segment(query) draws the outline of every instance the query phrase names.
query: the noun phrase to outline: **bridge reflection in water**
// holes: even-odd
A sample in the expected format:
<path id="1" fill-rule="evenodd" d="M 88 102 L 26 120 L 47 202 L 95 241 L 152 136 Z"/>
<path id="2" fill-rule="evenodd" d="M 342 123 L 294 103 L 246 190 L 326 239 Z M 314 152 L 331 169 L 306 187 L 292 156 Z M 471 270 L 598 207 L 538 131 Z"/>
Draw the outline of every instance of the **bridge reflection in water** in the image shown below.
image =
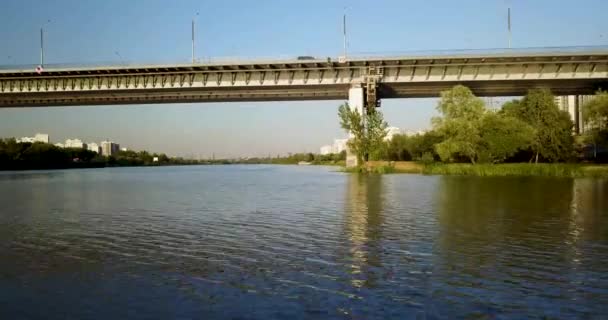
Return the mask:
<path id="1" fill-rule="evenodd" d="M 382 176 L 376 175 L 369 176 L 363 175 L 351 175 L 348 177 L 345 216 L 345 224 L 344 229 L 350 245 L 349 255 L 352 262 L 349 271 L 352 276 L 351 283 L 354 287 L 374 287 L 379 273 L 376 269 L 382 267 L 381 254 L 382 227 L 384 222 L 382 184 Z"/>

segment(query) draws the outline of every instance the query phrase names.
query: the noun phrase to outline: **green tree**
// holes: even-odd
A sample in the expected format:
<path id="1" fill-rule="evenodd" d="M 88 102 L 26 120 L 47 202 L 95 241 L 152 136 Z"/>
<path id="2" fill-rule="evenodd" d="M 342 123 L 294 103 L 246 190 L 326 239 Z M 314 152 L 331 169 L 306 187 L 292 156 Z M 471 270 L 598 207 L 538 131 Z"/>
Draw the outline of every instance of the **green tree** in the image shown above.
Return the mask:
<path id="1" fill-rule="evenodd" d="M 381 112 L 374 109 L 370 109 L 367 115 L 363 115 L 355 109 L 351 109 L 347 102 L 339 107 L 338 112 L 341 127 L 351 133 L 353 136 L 347 143 L 348 146 L 356 156 L 358 164 L 362 164 L 368 159 L 369 155 L 377 155 L 382 149 L 387 132 L 386 131 L 388 125 L 384 120 Z"/>
<path id="2" fill-rule="evenodd" d="M 409 137 L 408 150 L 411 155 L 413 160 L 421 160 L 424 155 L 428 161 L 429 157 L 435 160 L 439 160 L 440 158 L 435 149 L 435 145 L 443 141 L 443 137 L 436 130 L 432 130 L 422 134 L 416 134 Z"/>
<path id="3" fill-rule="evenodd" d="M 608 128 L 608 92 L 600 91 L 589 101 L 583 105 L 583 119 L 590 127 L 595 128 L 602 130 Z"/>
<path id="4" fill-rule="evenodd" d="M 534 129 L 529 125 L 522 121 L 514 117 L 492 112 L 488 112 L 483 116 L 481 131 L 481 144 L 479 154 L 479 162 L 486 162 L 496 163 L 504 161 L 507 158 L 512 156 L 518 151 L 528 147 L 534 134 Z"/>
<path id="5" fill-rule="evenodd" d="M 436 151 L 443 161 L 452 161 L 458 157 L 466 157 L 471 163 L 475 163 L 480 151 L 479 148 L 482 138 L 481 133 L 482 119 L 486 109 L 483 101 L 475 96 L 466 86 L 458 85 L 453 88 L 441 93 L 441 99 L 436 109 L 443 115 L 440 117 L 436 117 L 432 119 L 434 129 L 446 139 L 435 145 Z"/>
<path id="6" fill-rule="evenodd" d="M 583 117 L 584 121 L 590 128 L 585 133 L 583 139 L 585 142 L 593 145 L 593 157 L 597 159 L 597 154 L 598 146 L 608 146 L 608 92 L 604 92 L 600 91 L 589 101 L 583 105 Z"/>
<path id="7" fill-rule="evenodd" d="M 573 124 L 568 113 L 559 109 L 555 102 L 554 97 L 548 89 L 533 89 L 521 100 L 517 100 L 506 103 L 501 110 L 502 114 L 515 117 L 525 122 L 534 128 L 534 132 L 530 144 L 530 148 L 532 155 L 530 161 L 534 160 L 537 164 L 540 157 L 551 162 L 562 161 L 570 159 L 573 155 L 574 141 L 572 133 Z"/>
<path id="8" fill-rule="evenodd" d="M 387 160 L 396 161 L 408 161 L 412 160 L 412 156 L 409 149 L 410 139 L 407 135 L 399 134 L 395 134 L 392 138 L 388 143 L 386 149 L 387 147 L 386 154 Z"/>

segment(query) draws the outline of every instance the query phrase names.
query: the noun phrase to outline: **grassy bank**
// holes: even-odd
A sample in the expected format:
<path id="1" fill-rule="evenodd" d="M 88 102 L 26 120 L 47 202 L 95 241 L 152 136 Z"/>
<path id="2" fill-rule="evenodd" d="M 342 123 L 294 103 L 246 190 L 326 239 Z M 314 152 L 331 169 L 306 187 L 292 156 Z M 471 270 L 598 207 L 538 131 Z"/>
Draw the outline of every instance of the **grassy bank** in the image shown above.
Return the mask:
<path id="1" fill-rule="evenodd" d="M 422 164 L 416 162 L 402 161 L 388 162 L 390 161 L 368 161 L 366 166 L 355 168 L 343 168 L 343 172 L 360 173 L 364 172 L 369 173 L 383 174 L 398 173 L 422 174 L 426 166 Z"/>
<path id="2" fill-rule="evenodd" d="M 457 175 L 480 176 L 537 176 L 560 177 L 604 177 L 608 178 L 608 165 L 565 164 L 537 164 L 525 163 L 503 164 L 431 164 L 427 165 L 414 162 L 397 162 L 375 161 L 373 162 L 368 162 L 366 167 L 344 170 L 347 172 L 365 172 L 381 174 L 394 173 L 413 173 L 431 175 Z"/>
<path id="3" fill-rule="evenodd" d="M 561 177 L 608 177 L 608 166 L 602 165 L 566 164 L 545 164 L 516 163 L 512 164 L 437 164 L 425 166 L 423 173 L 437 175 L 461 175 L 484 176 L 538 176 Z"/>

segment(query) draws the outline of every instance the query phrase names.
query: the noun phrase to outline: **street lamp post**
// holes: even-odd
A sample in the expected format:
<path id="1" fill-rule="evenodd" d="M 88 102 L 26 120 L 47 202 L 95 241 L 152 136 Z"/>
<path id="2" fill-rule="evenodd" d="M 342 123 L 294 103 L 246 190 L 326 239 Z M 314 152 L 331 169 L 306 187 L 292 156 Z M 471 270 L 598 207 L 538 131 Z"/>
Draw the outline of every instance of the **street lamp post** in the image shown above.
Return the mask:
<path id="1" fill-rule="evenodd" d="M 347 38 L 346 19 L 346 7 L 344 8 L 343 21 L 343 59 L 346 60 L 347 58 Z"/>
<path id="2" fill-rule="evenodd" d="M 49 23 L 51 22 L 51 20 L 47 20 L 47 21 L 40 29 L 40 67 L 43 67 L 44 65 L 44 26 Z"/>
<path id="3" fill-rule="evenodd" d="M 196 63 L 195 62 L 195 21 L 196 17 L 192 19 L 191 31 L 192 49 L 192 64 Z M 196 15 L 197 17 L 199 14 L 199 12 L 197 12 Z"/>
<path id="4" fill-rule="evenodd" d="M 40 66 L 43 67 L 44 65 L 44 33 L 43 28 L 40 28 Z"/>
<path id="5" fill-rule="evenodd" d="M 511 9 L 509 6 L 508 11 L 507 19 L 508 29 L 508 48 L 511 49 L 511 14 Z"/>

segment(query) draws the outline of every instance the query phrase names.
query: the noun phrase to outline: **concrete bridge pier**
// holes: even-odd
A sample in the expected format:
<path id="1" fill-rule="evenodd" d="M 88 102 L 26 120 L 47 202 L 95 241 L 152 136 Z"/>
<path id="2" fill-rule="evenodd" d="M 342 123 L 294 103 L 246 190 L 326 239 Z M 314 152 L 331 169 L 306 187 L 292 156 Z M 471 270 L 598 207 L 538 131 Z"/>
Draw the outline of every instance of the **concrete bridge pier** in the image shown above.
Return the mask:
<path id="1" fill-rule="evenodd" d="M 349 88 L 349 96 L 348 100 L 349 106 L 351 110 L 355 110 L 361 114 L 365 115 L 364 111 L 365 107 L 365 91 L 362 85 L 357 85 Z M 352 152 L 347 145 L 346 154 L 346 167 L 349 168 L 355 167 L 359 165 L 356 155 Z M 351 139 L 355 136 L 351 133 L 349 133 L 349 139 Z"/>

